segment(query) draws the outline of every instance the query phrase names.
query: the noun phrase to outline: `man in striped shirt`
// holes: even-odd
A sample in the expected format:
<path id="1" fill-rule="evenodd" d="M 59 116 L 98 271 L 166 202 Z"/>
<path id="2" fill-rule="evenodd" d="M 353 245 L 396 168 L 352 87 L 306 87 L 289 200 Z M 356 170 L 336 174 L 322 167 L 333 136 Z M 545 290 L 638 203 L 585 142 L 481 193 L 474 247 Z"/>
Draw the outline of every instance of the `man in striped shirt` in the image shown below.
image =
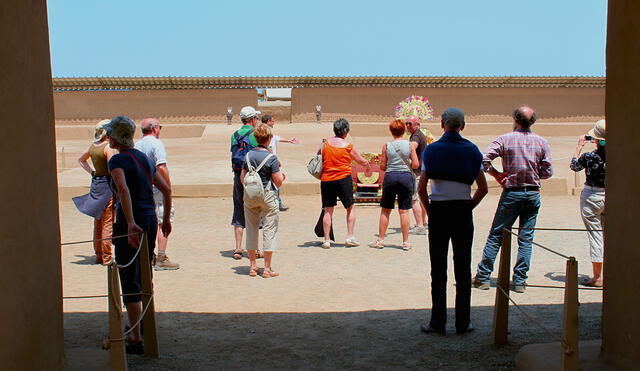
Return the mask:
<path id="1" fill-rule="evenodd" d="M 519 217 L 520 235 L 518 253 L 512 280 L 514 291 L 521 293 L 525 291 L 527 275 L 530 265 L 533 235 L 540 204 L 540 180 L 552 177 L 552 170 L 550 146 L 545 139 L 533 133 L 529 128 L 536 122 L 536 112 L 529 107 L 523 106 L 513 111 L 514 131 L 499 137 L 490 144 L 483 157 L 483 168 L 502 185 L 503 191 L 493 221 L 488 239 L 484 248 L 482 260 L 478 265 L 476 276 L 473 281 L 473 286 L 480 289 L 487 290 L 497 254 L 501 245 L 503 228 L 510 229 Z M 491 163 L 497 156 L 502 158 L 502 172 L 495 169 Z"/>

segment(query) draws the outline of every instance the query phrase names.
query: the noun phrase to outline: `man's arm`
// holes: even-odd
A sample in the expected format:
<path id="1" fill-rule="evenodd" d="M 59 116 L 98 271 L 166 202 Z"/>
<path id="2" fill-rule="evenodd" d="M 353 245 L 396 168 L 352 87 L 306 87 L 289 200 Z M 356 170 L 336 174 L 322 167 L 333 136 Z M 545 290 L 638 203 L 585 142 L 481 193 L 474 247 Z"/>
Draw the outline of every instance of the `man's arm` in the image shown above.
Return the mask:
<path id="1" fill-rule="evenodd" d="M 418 186 L 418 194 L 421 202 L 426 212 L 427 216 L 429 215 L 429 204 L 427 186 L 429 176 L 426 170 L 423 169 L 420 176 Z"/>
<path id="2" fill-rule="evenodd" d="M 488 187 L 486 179 L 483 171 L 479 171 L 478 175 L 475 180 L 476 184 L 477 184 L 477 188 L 472 197 L 473 207 L 474 209 L 478 205 L 487 194 L 488 192 Z"/>
<path id="3" fill-rule="evenodd" d="M 163 210 L 163 218 L 161 227 L 164 237 L 168 237 L 172 230 L 170 219 L 172 206 L 172 200 L 171 189 L 170 184 L 167 184 L 164 179 L 162 174 L 158 171 L 154 174 L 153 183 L 156 187 L 163 195 L 163 201 L 164 205 Z"/>
<path id="4" fill-rule="evenodd" d="M 490 143 L 487 149 L 483 155 L 483 160 L 482 162 L 484 171 L 496 179 L 499 184 L 503 185 L 506 179 L 507 174 L 504 172 L 500 172 L 492 166 L 492 161 L 496 158 L 502 156 L 503 150 L 502 139 L 499 137 L 491 143 Z"/>
<path id="5" fill-rule="evenodd" d="M 169 189 L 171 189 L 171 184 L 168 167 L 166 163 L 161 164 L 157 165 L 157 171 L 160 175 L 166 184 L 168 185 Z"/>
<path id="6" fill-rule="evenodd" d="M 293 144 L 299 144 L 299 142 L 295 137 L 293 138 L 288 139 L 284 138 L 281 138 L 280 141 L 281 142 Z"/>
<path id="7" fill-rule="evenodd" d="M 553 174 L 553 170 L 551 160 L 551 150 L 548 142 L 544 141 L 543 148 L 543 157 L 540 163 L 539 168 L 539 175 L 541 179 L 546 179 L 551 178 Z"/>

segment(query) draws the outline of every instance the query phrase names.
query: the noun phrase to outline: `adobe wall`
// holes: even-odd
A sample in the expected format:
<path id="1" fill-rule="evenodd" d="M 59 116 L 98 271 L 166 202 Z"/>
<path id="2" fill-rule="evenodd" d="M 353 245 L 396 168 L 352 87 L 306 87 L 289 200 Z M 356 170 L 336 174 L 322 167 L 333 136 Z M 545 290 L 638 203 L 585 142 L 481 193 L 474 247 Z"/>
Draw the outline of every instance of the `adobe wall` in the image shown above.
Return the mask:
<path id="1" fill-rule="evenodd" d="M 239 120 L 238 115 L 241 108 L 248 105 L 257 106 L 257 89 L 194 89 L 172 90 L 140 90 L 118 91 L 59 91 L 53 93 L 56 122 L 63 122 L 67 124 L 79 123 L 84 124 L 88 121 L 98 121 L 105 118 L 111 118 L 119 114 L 127 115 L 135 120 L 147 117 L 170 119 L 175 122 L 180 122 L 178 118 L 189 121 L 226 121 L 226 111 L 228 106 L 232 106 L 235 121 Z"/>
<path id="2" fill-rule="evenodd" d="M 638 213 L 640 209 L 640 193 L 637 188 L 640 181 L 640 163 L 630 160 L 637 156 L 640 127 L 636 121 L 630 119 L 640 105 L 640 68 L 640 23 L 636 17 L 640 12 L 640 3 L 636 0 L 608 0 L 607 58 L 607 94 L 606 103 L 607 125 L 607 171 L 605 253 L 604 275 L 605 287 L 603 302 L 603 327 L 602 357 L 622 369 L 639 369 L 640 361 L 640 282 L 638 275 L 638 263 L 640 259 L 640 240 L 637 232 L 640 228 Z"/>
<path id="3" fill-rule="evenodd" d="M 292 121 L 297 122 L 315 121 L 315 106 L 322 105 L 322 121 L 332 121 L 339 117 L 345 117 L 351 121 L 385 121 L 391 118 L 398 102 L 411 95 L 420 95 L 428 97 L 434 109 L 436 119 L 448 107 L 458 107 L 466 113 L 468 122 L 496 122 L 511 121 L 511 113 L 514 108 L 523 104 L 529 104 L 537 111 L 541 120 L 558 121 L 593 121 L 604 117 L 605 90 L 597 88 L 433 88 L 338 87 L 334 88 L 292 88 Z"/>
<path id="4" fill-rule="evenodd" d="M 3 179 L 0 185 L 0 252 L 3 261 L 0 273 L 0 368 L 7 370 L 62 370 L 64 365 L 61 262 L 56 170 L 54 124 L 46 0 L 5 0 L 0 2 L 0 110 L 0 147 L 4 151 L 0 169 Z"/>

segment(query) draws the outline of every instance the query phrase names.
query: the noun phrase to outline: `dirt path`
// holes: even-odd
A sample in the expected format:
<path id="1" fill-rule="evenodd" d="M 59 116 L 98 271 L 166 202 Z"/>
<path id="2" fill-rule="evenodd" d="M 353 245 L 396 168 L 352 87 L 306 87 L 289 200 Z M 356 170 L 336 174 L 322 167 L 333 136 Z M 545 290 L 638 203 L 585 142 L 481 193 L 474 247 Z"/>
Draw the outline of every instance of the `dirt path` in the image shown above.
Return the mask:
<path id="1" fill-rule="evenodd" d="M 177 217 L 168 252 L 171 259 L 183 265 L 179 271 L 156 272 L 155 279 L 161 350 L 161 358 L 153 360 L 135 356 L 129 357 L 131 369 L 264 369 L 268 368 L 349 369 L 511 369 L 516 351 L 524 344 L 554 341 L 512 308 L 510 345 L 501 347 L 490 346 L 492 311 L 495 291 L 472 291 L 472 320 L 477 331 L 464 336 L 432 337 L 419 332 L 419 325 L 428 320 L 430 305 L 426 236 L 412 236 L 414 250 L 407 252 L 393 246 L 381 250 L 337 247 L 324 251 L 312 233 L 319 211 L 319 195 L 287 197 L 291 210 L 281 214 L 278 236 L 280 249 L 274 257 L 274 265 L 283 275 L 275 279 L 248 278 L 248 259 L 237 261 L 231 258 L 233 236 L 229 221 L 231 202 L 230 198 L 176 199 Z M 107 353 L 98 348 L 107 331 L 106 299 L 64 301 L 66 348 L 70 369 L 99 369 L 106 365 Z M 106 274 L 103 268 L 90 264 L 93 254 L 89 245 L 63 247 L 64 295 L 102 294 L 106 292 Z M 513 295 L 532 314 L 560 335 L 563 293 L 557 290 L 531 289 L 524 294 Z M 581 227 L 577 196 L 544 197 L 538 227 Z M 538 232 L 536 241 L 578 258 L 581 274 L 590 274 L 587 239 L 583 233 Z M 562 285 L 564 261 L 535 247 L 529 283 Z M 602 292 L 582 291 L 581 296 L 581 339 L 599 338 Z M 91 220 L 77 212 L 69 201 L 61 203 L 62 242 L 88 239 L 91 235 Z M 475 211 L 476 230 L 472 262 L 478 263 L 498 197 L 489 196 Z M 364 245 L 376 234 L 379 209 L 373 206 L 358 206 L 356 234 Z M 338 208 L 335 221 L 337 242 L 344 240 L 344 210 Z M 400 245 L 399 221 L 395 213 L 387 243 Z M 449 269 L 448 306 L 454 303 L 453 272 Z M 454 313 L 451 308 L 450 333 Z"/>

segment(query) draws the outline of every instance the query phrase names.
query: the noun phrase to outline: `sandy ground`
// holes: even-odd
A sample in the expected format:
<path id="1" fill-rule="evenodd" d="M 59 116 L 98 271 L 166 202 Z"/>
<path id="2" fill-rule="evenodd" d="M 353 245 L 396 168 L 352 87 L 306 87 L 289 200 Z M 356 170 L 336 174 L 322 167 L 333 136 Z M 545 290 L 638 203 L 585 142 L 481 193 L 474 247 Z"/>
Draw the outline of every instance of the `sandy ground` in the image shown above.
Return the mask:
<path id="1" fill-rule="evenodd" d="M 162 138 L 167 149 L 173 184 L 231 183 L 229 146 L 231 133 L 239 128 L 239 124 L 231 125 L 216 124 L 207 126 L 202 137 L 196 138 Z M 299 146 L 283 143 L 279 145 L 278 154 L 287 175 L 287 182 L 312 182 L 313 178 L 306 172 L 306 164 L 319 146 L 322 138 L 332 136 L 331 124 L 302 124 L 276 124 L 275 132 L 285 138 L 295 137 L 300 140 Z M 59 186 L 88 186 L 88 176 L 76 163 L 78 156 L 88 148 L 89 140 L 61 140 L 57 142 L 59 178 Z M 551 146 L 555 169 L 554 176 L 568 179 L 571 187 L 573 183 L 574 173 L 569 169 L 568 165 L 577 143 L 577 138 L 572 136 L 552 136 L 547 138 Z M 359 131 L 365 135 L 358 136 L 359 127 L 367 127 L 357 123 L 352 125 L 353 138 L 357 149 L 361 152 L 380 152 L 382 146 L 390 137 L 373 137 Z M 474 142 L 483 152 L 494 138 L 503 132 L 503 124 L 496 129 L 495 135 L 471 135 L 467 138 Z M 433 134 L 437 137 L 442 133 L 434 131 Z M 590 150 L 588 145 L 584 151 Z M 499 160 L 495 164 L 499 168 Z M 372 125 L 387 125 L 382 123 Z"/>
<path id="2" fill-rule="evenodd" d="M 280 277 L 269 279 L 247 277 L 248 259 L 232 260 L 233 236 L 230 225 L 231 198 L 176 199 L 177 217 L 168 252 L 171 258 L 182 265 L 180 270 L 155 272 L 156 302 L 161 356 L 158 360 L 130 355 L 128 365 L 133 369 L 330 369 L 513 369 L 515 353 L 524 344 L 556 341 L 512 307 L 510 317 L 510 344 L 498 347 L 491 345 L 491 327 L 495 290 L 472 292 L 472 320 L 477 331 L 463 336 L 453 335 L 438 337 L 422 334 L 418 326 L 428 321 L 431 304 L 429 292 L 429 263 L 425 236 L 412 236 L 414 250 L 407 252 L 400 250 L 399 220 L 394 213 L 386 249 L 346 248 L 339 243 L 345 238 L 344 209 L 338 208 L 335 221 L 337 247 L 323 251 L 312 230 L 319 215 L 319 196 L 291 196 L 285 199 L 292 209 L 280 215 L 279 249 L 274 258 L 274 267 L 281 273 Z M 107 366 L 107 352 L 100 350 L 100 343 L 107 333 L 107 299 L 64 300 L 66 351 L 70 369 L 99 369 Z M 64 296 L 106 294 L 106 270 L 94 264 L 91 245 L 86 244 L 63 247 Z M 557 334 L 561 335 L 563 290 L 529 288 L 525 294 L 513 294 L 514 299 L 529 313 Z M 551 196 L 544 199 L 538 227 L 581 227 L 577 196 Z M 587 238 L 582 232 L 537 232 L 535 241 L 578 258 L 580 275 L 590 275 Z M 563 285 L 565 261 L 535 247 L 529 284 Z M 580 333 L 583 340 L 599 338 L 602 293 L 598 291 L 580 291 Z M 70 201 L 61 201 L 62 242 L 84 240 L 91 236 L 91 220 L 77 212 Z M 475 211 L 476 230 L 473 253 L 473 263 L 478 263 L 498 198 L 489 195 Z M 375 206 L 357 206 L 356 234 L 364 244 L 375 238 L 379 209 Z M 453 334 L 454 281 L 451 268 L 448 288 L 449 332 Z"/>

